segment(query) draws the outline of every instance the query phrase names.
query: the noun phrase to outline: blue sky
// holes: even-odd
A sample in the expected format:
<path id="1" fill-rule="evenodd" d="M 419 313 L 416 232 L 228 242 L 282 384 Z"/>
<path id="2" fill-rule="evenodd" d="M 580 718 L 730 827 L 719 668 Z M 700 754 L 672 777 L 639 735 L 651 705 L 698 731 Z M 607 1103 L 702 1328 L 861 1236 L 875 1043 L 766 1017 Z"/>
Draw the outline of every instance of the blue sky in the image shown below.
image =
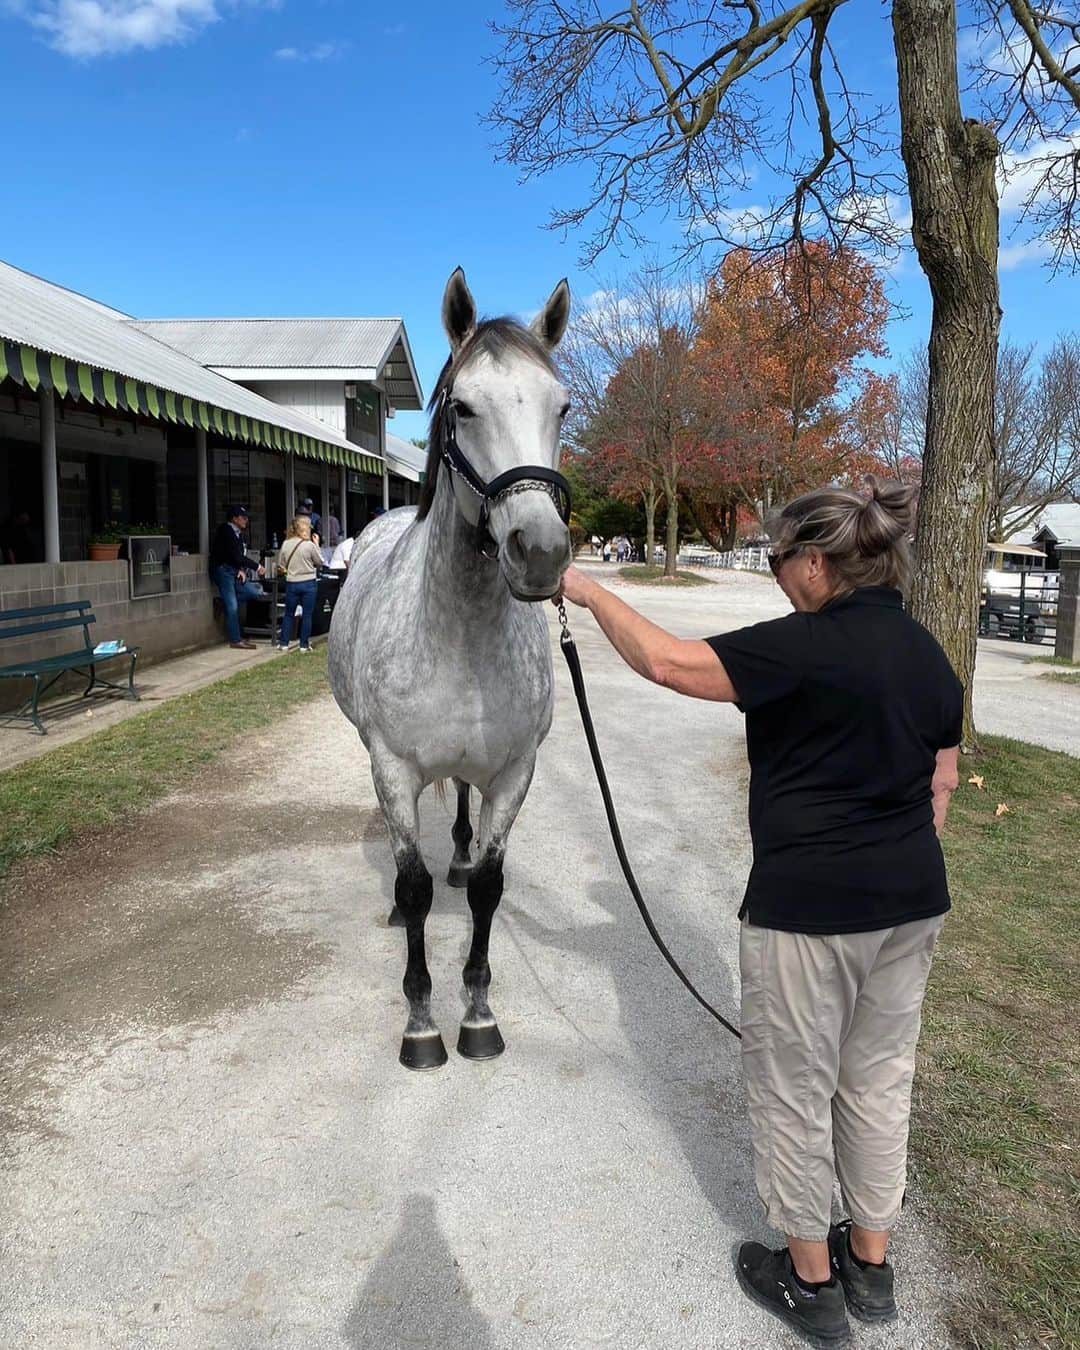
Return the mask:
<path id="1" fill-rule="evenodd" d="M 482 311 L 532 313 L 564 274 L 580 299 L 634 266 L 635 258 L 609 254 L 591 275 L 578 268 L 579 241 L 543 229 L 551 207 L 577 202 L 586 176 L 574 169 L 521 186 L 512 167 L 495 162 L 491 131 L 478 120 L 493 100 L 494 76 L 482 59 L 494 43 L 486 22 L 500 15 L 499 3 L 412 3 L 373 17 L 376 7 L 337 0 L 0 0 L 0 70 L 6 110 L 5 170 L 0 188 L 0 258 L 137 315 L 403 315 L 427 395 L 446 353 L 437 313 L 449 271 L 462 263 Z M 1049 277 L 1022 234 L 1013 235 L 1014 211 L 1003 214 L 1005 336 L 1046 343 L 1080 311 L 1080 277 Z M 857 86 L 891 102 L 895 77 L 885 8 L 860 4 L 840 10 L 837 40 Z M 925 284 L 910 255 L 892 273 L 891 294 L 908 313 L 889 332 L 896 355 L 925 340 L 930 312 Z M 405 437 L 424 433 L 422 414 L 399 414 L 392 428 Z M 671 223 L 655 223 L 660 246 L 674 238 Z"/>

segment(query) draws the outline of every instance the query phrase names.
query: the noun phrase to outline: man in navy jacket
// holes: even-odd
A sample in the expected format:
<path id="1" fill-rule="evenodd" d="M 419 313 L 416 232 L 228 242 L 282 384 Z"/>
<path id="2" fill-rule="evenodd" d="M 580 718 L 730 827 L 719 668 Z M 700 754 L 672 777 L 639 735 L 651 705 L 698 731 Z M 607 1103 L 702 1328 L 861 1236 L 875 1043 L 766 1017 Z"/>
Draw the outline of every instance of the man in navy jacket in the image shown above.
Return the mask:
<path id="1" fill-rule="evenodd" d="M 265 569 L 247 559 L 242 536 L 249 522 L 248 507 L 238 504 L 228 507 L 226 521 L 219 525 L 212 544 L 210 556 L 210 574 L 222 598 L 229 644 L 233 649 L 254 649 L 256 644 L 243 638 L 238 611 L 240 601 L 263 597 L 262 587 L 247 577 L 250 569 L 262 576 Z"/>

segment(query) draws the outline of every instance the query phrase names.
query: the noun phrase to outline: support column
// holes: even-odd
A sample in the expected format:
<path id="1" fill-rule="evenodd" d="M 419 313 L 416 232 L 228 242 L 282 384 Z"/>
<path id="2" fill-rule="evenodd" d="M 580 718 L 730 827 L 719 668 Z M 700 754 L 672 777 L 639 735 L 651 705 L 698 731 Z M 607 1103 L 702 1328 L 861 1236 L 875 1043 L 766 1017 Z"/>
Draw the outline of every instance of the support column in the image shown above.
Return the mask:
<path id="1" fill-rule="evenodd" d="M 324 460 L 321 464 L 320 486 L 321 492 L 321 513 L 322 519 L 321 530 L 322 542 L 324 546 L 328 543 L 328 527 L 327 520 L 330 513 L 329 494 L 329 485 L 330 481 L 329 466 Z"/>
<path id="2" fill-rule="evenodd" d="M 197 489 L 198 553 L 208 558 L 210 551 L 209 482 L 207 436 L 204 429 L 197 427 L 195 431 L 195 445 L 197 480 Z"/>
<path id="3" fill-rule="evenodd" d="M 297 506 L 296 497 L 294 462 L 294 456 L 286 452 L 285 459 L 285 493 L 286 515 L 286 530 L 290 526 L 295 515 Z"/>
<path id="4" fill-rule="evenodd" d="M 378 430 L 379 452 L 383 462 L 382 467 L 383 474 L 382 481 L 382 503 L 384 510 L 388 510 L 390 505 L 389 492 L 388 469 L 386 463 L 386 397 L 382 392 L 378 392 L 378 415 L 377 420 Z"/>
<path id="5" fill-rule="evenodd" d="M 345 466 L 341 466 L 339 472 L 339 520 L 343 537 L 349 533 L 347 519 L 348 512 L 347 501 L 348 471 Z"/>
<path id="6" fill-rule="evenodd" d="M 45 548 L 45 562 L 57 564 L 60 560 L 60 539 L 57 460 L 56 451 L 55 405 L 53 392 L 42 387 L 39 391 L 41 464 L 43 496 L 43 528 Z"/>
<path id="7" fill-rule="evenodd" d="M 1056 624 L 1055 656 L 1080 664 L 1080 545 L 1057 545 L 1060 564 L 1060 577 Z"/>

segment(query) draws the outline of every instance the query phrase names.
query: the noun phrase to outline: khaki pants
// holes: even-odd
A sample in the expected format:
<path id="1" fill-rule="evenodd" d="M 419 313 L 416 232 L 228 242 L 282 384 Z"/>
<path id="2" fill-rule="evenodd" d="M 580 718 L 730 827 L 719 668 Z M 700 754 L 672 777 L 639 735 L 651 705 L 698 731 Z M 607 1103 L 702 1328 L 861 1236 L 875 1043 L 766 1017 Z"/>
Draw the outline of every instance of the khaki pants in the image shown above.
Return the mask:
<path id="1" fill-rule="evenodd" d="M 904 1193 L 911 1086 L 923 998 L 934 947 L 943 922 L 942 916 L 874 932 L 823 936 L 770 930 L 743 921 L 740 940 L 742 1052 L 755 1161 L 755 1181 L 770 1223 L 790 1236 L 809 1241 L 825 1240 L 830 1224 L 834 1166 L 848 1213 L 858 1225 L 877 1232 L 893 1229 Z"/>

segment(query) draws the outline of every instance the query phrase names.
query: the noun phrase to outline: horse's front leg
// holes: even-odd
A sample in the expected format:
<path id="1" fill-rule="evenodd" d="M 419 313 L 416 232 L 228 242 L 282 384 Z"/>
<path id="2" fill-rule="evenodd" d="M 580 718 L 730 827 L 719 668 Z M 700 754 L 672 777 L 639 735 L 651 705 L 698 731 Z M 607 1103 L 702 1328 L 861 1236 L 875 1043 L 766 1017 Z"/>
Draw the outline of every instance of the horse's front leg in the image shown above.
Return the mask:
<path id="1" fill-rule="evenodd" d="M 487 1059 L 501 1054 L 505 1045 L 488 1001 L 491 974 L 488 956 L 491 923 L 503 893 L 503 862 L 508 835 L 528 790 L 534 769 L 535 755 L 508 764 L 484 792 L 480 818 L 478 859 L 468 880 L 467 896 L 473 919 L 473 939 L 463 975 L 467 1004 L 459 1035 L 458 1050 L 462 1056 L 474 1059 Z"/>
<path id="2" fill-rule="evenodd" d="M 374 784 L 388 828 L 397 870 L 395 885 L 395 911 L 401 915 L 407 934 L 407 965 L 402 987 L 410 1008 L 399 1057 L 402 1064 L 413 1069 L 437 1068 L 448 1060 L 444 1044 L 431 1015 L 431 980 L 426 961 L 424 926 L 432 903 L 433 884 L 419 849 L 417 802 L 423 783 L 415 768 L 386 751 L 372 747 L 371 759 Z"/>

